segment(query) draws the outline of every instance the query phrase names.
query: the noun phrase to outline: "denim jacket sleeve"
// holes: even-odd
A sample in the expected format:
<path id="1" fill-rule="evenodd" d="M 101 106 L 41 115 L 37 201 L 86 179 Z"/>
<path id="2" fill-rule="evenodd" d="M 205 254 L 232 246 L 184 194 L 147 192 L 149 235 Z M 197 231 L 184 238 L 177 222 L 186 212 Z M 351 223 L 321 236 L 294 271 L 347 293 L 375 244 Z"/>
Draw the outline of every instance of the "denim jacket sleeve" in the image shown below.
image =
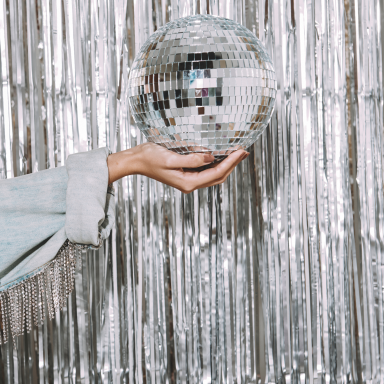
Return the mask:
<path id="1" fill-rule="evenodd" d="M 93 151 L 70 155 L 67 160 L 66 166 L 39 172 L 7 180 L 0 180 L 0 292 L 39 272 L 48 263 L 53 259 L 66 239 L 74 243 L 87 244 L 97 246 L 100 240 L 107 237 L 114 222 L 114 203 L 113 188 L 108 188 L 108 169 L 106 160 L 109 154 L 108 148 L 101 148 Z"/>

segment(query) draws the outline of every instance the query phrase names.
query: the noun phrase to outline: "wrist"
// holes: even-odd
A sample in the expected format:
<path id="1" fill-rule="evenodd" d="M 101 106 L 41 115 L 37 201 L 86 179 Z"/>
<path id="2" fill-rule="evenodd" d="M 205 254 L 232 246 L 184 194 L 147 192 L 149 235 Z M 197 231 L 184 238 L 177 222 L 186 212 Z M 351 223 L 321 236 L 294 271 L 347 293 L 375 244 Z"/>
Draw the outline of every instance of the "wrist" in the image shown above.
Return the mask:
<path id="1" fill-rule="evenodd" d="M 132 148 L 112 154 L 108 156 L 107 161 L 109 176 L 109 183 L 112 183 L 117 180 L 123 177 L 139 173 L 138 171 L 140 167 L 140 146 L 135 146 L 137 147 Z"/>

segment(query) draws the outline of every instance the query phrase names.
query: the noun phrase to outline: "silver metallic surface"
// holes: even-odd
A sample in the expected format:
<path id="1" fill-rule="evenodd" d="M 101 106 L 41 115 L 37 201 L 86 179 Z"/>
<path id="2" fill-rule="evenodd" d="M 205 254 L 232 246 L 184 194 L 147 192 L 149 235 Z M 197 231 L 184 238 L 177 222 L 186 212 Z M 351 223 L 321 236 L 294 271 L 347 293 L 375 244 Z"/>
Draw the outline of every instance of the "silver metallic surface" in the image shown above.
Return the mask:
<path id="1" fill-rule="evenodd" d="M 383 0 L 271 0 L 83 0 L 0 0 L 0 177 L 11 177 L 64 164 L 67 154 L 108 145 L 115 151 L 135 145 L 143 140 L 129 112 L 127 80 L 135 54 L 154 31 L 169 21 L 197 13 L 210 13 L 235 20 L 249 29 L 262 41 L 275 65 L 277 85 L 275 109 L 269 125 L 246 160 L 240 164 L 223 185 L 183 195 L 174 189 L 137 175 L 116 182 L 117 222 L 111 237 L 100 250 L 83 253 L 82 273 L 76 276 L 74 292 L 61 312 L 38 328 L 33 323 L 31 333 L 17 339 L 16 351 L 10 342 L 0 347 L 0 383 L 230 383 L 378 383 L 384 380 L 384 298 L 383 103 L 382 48 L 383 40 Z"/>
<path id="2" fill-rule="evenodd" d="M 156 143 L 181 154 L 197 152 L 210 152 L 217 158 L 225 156 L 237 149 L 246 148 L 253 144 L 265 129 L 273 112 L 276 94 L 276 81 L 273 65 L 266 50 L 254 34 L 240 24 L 232 20 L 210 15 L 195 15 L 173 21 L 158 29 L 143 45 L 136 56 L 129 74 L 128 92 L 132 115 L 137 125 L 148 141 Z"/>

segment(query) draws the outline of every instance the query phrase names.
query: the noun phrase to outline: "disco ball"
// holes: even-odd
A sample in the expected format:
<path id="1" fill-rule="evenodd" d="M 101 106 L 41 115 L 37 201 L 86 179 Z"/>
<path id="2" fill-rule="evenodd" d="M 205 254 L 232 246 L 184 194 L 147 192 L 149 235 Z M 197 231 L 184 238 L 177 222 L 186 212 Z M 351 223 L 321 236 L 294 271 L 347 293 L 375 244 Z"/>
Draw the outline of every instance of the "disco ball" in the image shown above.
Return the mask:
<path id="1" fill-rule="evenodd" d="M 275 74 L 272 62 L 263 45 L 248 29 L 232 20 L 208 15 L 195 15 L 170 22 L 155 32 L 140 49 L 131 67 L 128 84 L 128 93 L 132 116 L 147 140 L 182 154 L 194 152 L 210 152 L 219 160 L 238 148 L 245 149 L 255 142 L 267 126 L 273 111 L 276 94 L 276 85 Z"/>

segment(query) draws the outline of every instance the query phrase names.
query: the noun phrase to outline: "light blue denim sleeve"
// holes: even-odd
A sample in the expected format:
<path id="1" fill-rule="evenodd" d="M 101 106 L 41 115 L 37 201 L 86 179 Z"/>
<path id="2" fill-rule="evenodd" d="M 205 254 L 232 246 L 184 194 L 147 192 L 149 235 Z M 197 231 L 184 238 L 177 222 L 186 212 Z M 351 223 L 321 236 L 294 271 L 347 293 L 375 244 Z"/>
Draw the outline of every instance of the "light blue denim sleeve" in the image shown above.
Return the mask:
<path id="1" fill-rule="evenodd" d="M 109 177 L 106 159 L 110 153 L 106 147 L 88 152 L 78 153 L 70 156 L 67 161 L 66 166 L 69 177 L 66 197 L 67 201 L 66 223 L 65 226 L 66 234 L 69 240 L 74 243 L 98 245 L 99 239 L 99 231 L 98 227 L 103 223 L 105 216 L 105 209 L 107 198 L 108 179 Z"/>
<path id="2" fill-rule="evenodd" d="M 66 209 L 66 195 L 68 176 L 65 166 L 14 178 L 0 181 L 0 285 L 2 285 L 4 277 L 22 267 L 36 250 L 40 248 L 64 226 Z M 40 260 L 30 263 L 31 270 L 38 267 Z"/>
<path id="3" fill-rule="evenodd" d="M 108 187 L 108 169 L 106 160 L 109 154 L 108 148 L 101 148 L 96 150 L 69 156 L 66 167 L 61 167 L 11 179 L 0 180 L 0 291 L 36 273 L 52 260 L 66 239 L 76 243 L 98 245 L 99 237 L 103 238 L 107 237 L 114 222 L 114 203 L 113 190 Z"/>

